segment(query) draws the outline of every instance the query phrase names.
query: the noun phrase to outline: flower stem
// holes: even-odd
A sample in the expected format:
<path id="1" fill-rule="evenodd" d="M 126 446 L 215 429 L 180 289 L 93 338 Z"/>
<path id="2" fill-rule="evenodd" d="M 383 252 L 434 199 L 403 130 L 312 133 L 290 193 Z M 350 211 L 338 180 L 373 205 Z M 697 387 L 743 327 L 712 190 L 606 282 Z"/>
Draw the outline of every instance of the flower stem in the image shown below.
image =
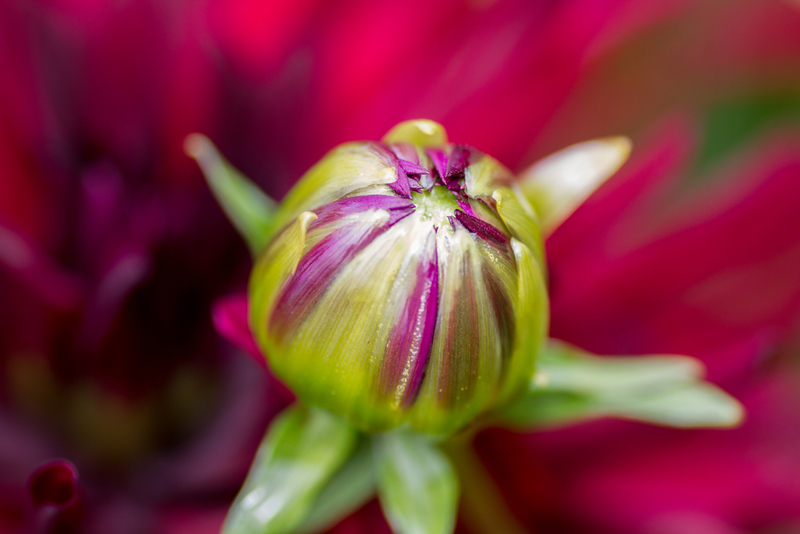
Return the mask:
<path id="1" fill-rule="evenodd" d="M 461 491 L 460 514 L 469 531 L 475 534 L 491 534 L 499 532 L 506 534 L 530 534 L 530 532 L 520 524 L 506 505 L 504 498 L 490 475 L 485 468 L 471 445 L 470 440 L 455 439 L 441 445 L 453 463 L 459 478 Z"/>

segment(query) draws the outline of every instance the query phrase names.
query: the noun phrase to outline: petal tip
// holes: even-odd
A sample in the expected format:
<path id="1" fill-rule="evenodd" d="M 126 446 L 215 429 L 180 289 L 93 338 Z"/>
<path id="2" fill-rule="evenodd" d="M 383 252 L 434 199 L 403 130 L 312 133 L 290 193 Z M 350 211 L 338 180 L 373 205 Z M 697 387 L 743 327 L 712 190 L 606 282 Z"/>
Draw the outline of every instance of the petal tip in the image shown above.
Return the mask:
<path id="1" fill-rule="evenodd" d="M 209 153 L 209 151 L 212 147 L 211 141 L 205 135 L 197 133 L 191 133 L 185 138 L 183 146 L 184 152 L 190 157 L 194 159 L 199 160 Z"/>
<path id="2" fill-rule="evenodd" d="M 402 122 L 391 129 L 383 138 L 383 142 L 390 144 L 406 142 L 425 147 L 441 146 L 448 142 L 447 133 L 442 125 L 434 121 L 426 119 L 417 119 Z"/>

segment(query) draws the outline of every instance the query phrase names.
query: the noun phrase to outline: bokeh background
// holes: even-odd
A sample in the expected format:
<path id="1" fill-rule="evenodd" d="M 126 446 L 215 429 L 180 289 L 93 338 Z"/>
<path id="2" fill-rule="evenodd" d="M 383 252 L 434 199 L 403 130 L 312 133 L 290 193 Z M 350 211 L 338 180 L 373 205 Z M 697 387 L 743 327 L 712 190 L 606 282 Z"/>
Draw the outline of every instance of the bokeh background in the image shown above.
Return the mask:
<path id="1" fill-rule="evenodd" d="M 635 146 L 631 161 L 548 240 L 554 336 L 602 354 L 684 353 L 704 360 L 710 379 L 743 401 L 750 415 L 739 430 L 673 430 L 620 421 L 598 421 L 560 430 L 523 435 L 501 430 L 483 431 L 475 446 L 517 521 L 534 534 L 786 534 L 800 532 L 800 18 L 800 3 L 789 0 L 326 0 L 1 0 L 0 5 L 0 533 L 49 532 L 200 534 L 217 532 L 269 421 L 292 397 L 258 363 L 214 331 L 214 302 L 244 289 L 250 262 L 245 246 L 214 202 L 196 166 L 182 151 L 183 138 L 195 130 L 209 136 L 232 163 L 278 200 L 312 163 L 341 141 L 378 138 L 400 120 L 424 117 L 443 122 L 453 140 L 474 145 L 518 171 L 550 152 L 590 137 L 630 135 Z M 28 489 L 28 480 L 39 466 L 55 457 L 67 460 L 77 468 L 77 493 L 55 503 Z M 375 501 L 333 529 L 339 534 L 389 532 Z M 479 534 L 462 522 L 458 532 Z"/>

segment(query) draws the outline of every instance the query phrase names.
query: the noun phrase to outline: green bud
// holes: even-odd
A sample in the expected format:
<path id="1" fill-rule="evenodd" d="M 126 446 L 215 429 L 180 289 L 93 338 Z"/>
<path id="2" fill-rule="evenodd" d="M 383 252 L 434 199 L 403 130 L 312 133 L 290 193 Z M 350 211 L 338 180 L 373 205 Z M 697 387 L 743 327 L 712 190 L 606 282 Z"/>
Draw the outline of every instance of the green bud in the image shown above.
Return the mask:
<path id="1" fill-rule="evenodd" d="M 466 146 L 448 143 L 443 127 L 430 121 L 410 121 L 397 126 L 380 142 L 348 143 L 331 151 L 301 179 L 275 214 L 275 233 L 258 260 L 250 281 L 250 325 L 273 370 L 306 402 L 345 416 L 367 432 L 379 432 L 405 423 L 422 432 L 445 435 L 463 428 L 480 414 L 503 403 L 528 386 L 547 327 L 548 313 L 542 241 L 535 213 L 515 185 L 513 175 L 494 159 Z"/>

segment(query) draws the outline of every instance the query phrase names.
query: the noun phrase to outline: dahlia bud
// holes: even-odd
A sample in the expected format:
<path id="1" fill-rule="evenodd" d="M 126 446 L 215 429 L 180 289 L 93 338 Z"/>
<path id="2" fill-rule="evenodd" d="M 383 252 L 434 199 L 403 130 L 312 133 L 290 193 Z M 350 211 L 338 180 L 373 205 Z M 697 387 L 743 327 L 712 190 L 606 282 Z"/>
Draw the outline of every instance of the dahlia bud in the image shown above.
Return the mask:
<path id="1" fill-rule="evenodd" d="M 420 432 L 445 435 L 460 429 L 482 413 L 501 404 L 528 385 L 546 330 L 548 316 L 542 244 L 536 215 L 516 187 L 513 175 L 494 159 L 467 146 L 448 143 L 442 126 L 429 121 L 412 121 L 398 125 L 380 142 L 349 143 L 332 150 L 300 180 L 276 213 L 276 231 L 259 258 L 250 285 L 250 324 L 273 370 L 306 402 L 345 416 L 367 432 L 378 432 L 406 423 Z"/>

